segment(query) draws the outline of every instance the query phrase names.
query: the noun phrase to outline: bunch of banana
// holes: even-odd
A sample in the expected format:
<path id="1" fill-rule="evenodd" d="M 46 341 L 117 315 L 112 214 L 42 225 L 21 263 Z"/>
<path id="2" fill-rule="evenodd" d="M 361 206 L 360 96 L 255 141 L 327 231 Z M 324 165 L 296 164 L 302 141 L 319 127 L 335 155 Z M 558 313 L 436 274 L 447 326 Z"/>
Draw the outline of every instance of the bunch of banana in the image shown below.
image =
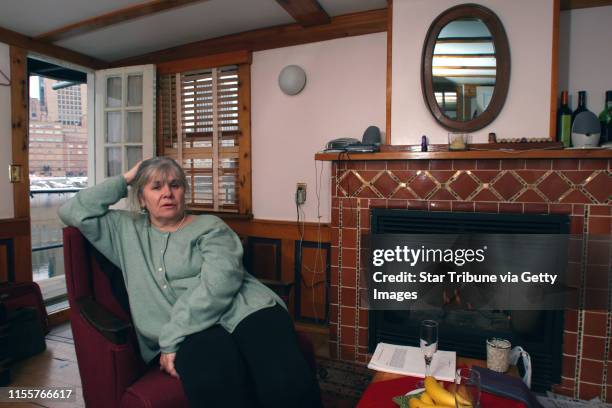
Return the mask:
<path id="1" fill-rule="evenodd" d="M 426 377 L 424 382 L 425 386 L 425 391 L 418 397 L 414 397 L 409 400 L 409 408 L 455 408 L 455 397 L 452 393 L 448 391 L 431 376 Z M 468 401 L 459 395 L 457 396 L 461 408 L 469 408 L 473 406 Z"/>

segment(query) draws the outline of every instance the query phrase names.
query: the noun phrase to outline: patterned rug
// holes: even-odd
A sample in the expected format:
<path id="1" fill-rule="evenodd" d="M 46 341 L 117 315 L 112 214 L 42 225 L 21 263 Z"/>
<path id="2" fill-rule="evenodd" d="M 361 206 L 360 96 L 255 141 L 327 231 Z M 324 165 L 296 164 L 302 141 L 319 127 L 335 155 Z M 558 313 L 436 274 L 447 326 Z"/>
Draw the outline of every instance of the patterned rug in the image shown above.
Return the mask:
<path id="1" fill-rule="evenodd" d="M 364 391 L 371 381 L 373 376 L 371 371 L 362 365 L 346 362 L 321 358 L 317 358 L 317 376 L 323 397 L 335 397 L 345 400 L 349 400 L 355 403 L 359 400 Z"/>

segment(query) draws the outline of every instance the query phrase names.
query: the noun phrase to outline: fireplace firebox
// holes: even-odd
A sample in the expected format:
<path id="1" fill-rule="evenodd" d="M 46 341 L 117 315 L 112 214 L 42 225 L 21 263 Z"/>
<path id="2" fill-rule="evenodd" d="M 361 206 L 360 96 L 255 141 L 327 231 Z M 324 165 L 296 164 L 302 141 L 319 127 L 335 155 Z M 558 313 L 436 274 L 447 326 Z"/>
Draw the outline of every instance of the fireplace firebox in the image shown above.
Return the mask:
<path id="1" fill-rule="evenodd" d="M 394 310 L 369 310 L 368 349 L 371 353 L 379 342 L 419 346 L 419 322 L 424 319 L 433 319 L 440 322 L 439 345 L 441 349 L 455 350 L 459 356 L 486 359 L 485 340 L 491 337 L 501 337 L 509 339 L 513 345 L 520 345 L 530 353 L 532 361 L 532 390 L 537 391 L 549 390 L 553 384 L 559 383 L 561 376 L 563 325 L 563 310 L 498 310 L 472 310 L 454 307 L 437 310 L 400 311 Z M 502 214 L 479 213 L 437 212 L 391 209 L 371 208 L 371 233 L 376 234 L 436 234 L 451 233 L 542 234 L 568 234 L 570 230 L 570 218 L 564 215 Z"/>

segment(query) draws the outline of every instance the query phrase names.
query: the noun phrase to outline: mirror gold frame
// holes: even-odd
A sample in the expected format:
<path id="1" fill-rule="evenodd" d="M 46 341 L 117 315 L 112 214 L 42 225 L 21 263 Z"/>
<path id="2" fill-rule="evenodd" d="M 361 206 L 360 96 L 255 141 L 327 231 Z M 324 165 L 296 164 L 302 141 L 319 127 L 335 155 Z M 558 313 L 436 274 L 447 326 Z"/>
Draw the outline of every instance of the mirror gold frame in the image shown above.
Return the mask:
<path id="1" fill-rule="evenodd" d="M 445 128 L 449 130 L 470 132 L 478 130 L 490 124 L 499 114 L 505 102 L 508 92 L 510 77 L 510 58 L 509 43 L 503 26 L 500 20 L 494 12 L 483 6 L 475 4 L 463 4 L 451 8 L 445 11 L 434 20 L 428 31 L 423 48 L 421 70 L 421 81 L 423 96 L 428 107 L 435 119 Z M 434 93 L 432 67 L 433 58 L 436 42 L 441 31 L 448 23 L 461 18 L 478 18 L 484 23 L 490 32 L 493 40 L 496 62 L 496 82 L 492 97 L 485 111 L 477 117 L 467 121 L 455 120 L 446 116 L 439 106 Z"/>

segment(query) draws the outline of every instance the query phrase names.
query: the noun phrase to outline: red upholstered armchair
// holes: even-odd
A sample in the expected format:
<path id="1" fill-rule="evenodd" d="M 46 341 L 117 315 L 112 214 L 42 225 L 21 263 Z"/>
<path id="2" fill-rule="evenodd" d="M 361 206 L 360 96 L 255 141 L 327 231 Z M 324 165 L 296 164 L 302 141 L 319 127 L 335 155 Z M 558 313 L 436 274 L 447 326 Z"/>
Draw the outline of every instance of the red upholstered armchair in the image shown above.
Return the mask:
<path id="1" fill-rule="evenodd" d="M 68 227 L 63 229 L 65 270 L 70 311 L 70 318 L 85 402 L 88 407 L 116 407 L 179 408 L 188 406 L 180 381 L 160 371 L 157 365 L 147 367 L 140 356 L 134 330 L 132 326 L 126 294 L 121 272 L 92 246 L 76 228 Z M 314 355 L 311 342 L 305 336 L 298 334 L 298 340 L 308 362 L 314 370 Z"/>
<path id="2" fill-rule="evenodd" d="M 89 408 L 126 407 L 188 407 L 188 403 L 179 380 L 161 372 L 157 366 L 148 368 L 141 359 L 127 304 L 127 298 L 120 271 L 91 246 L 78 229 L 71 227 L 63 229 L 65 270 L 70 311 L 70 318 L 85 403 Z"/>

